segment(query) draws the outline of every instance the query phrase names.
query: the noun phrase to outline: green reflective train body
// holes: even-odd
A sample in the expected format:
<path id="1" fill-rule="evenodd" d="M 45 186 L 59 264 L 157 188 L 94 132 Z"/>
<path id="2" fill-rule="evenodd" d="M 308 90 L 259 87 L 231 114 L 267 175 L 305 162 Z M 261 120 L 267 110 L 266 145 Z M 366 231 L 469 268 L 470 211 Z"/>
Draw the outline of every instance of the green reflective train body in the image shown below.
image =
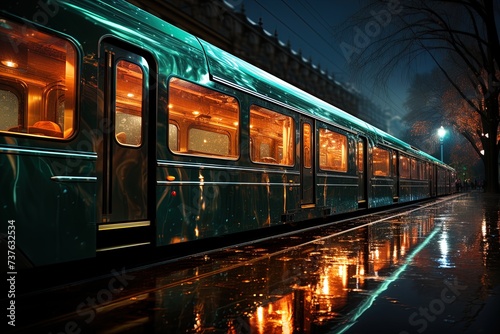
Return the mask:
<path id="1" fill-rule="evenodd" d="M 95 257 L 96 253 L 131 247 L 154 247 L 217 237 L 284 224 L 334 216 L 338 214 L 427 198 L 453 192 L 454 169 L 392 136 L 234 56 L 124 1 L 40 1 L 7 2 L 0 5 L 0 201 L 2 239 L 9 245 L 9 235 L 15 234 L 15 248 L 26 258 L 26 265 L 38 266 Z"/>

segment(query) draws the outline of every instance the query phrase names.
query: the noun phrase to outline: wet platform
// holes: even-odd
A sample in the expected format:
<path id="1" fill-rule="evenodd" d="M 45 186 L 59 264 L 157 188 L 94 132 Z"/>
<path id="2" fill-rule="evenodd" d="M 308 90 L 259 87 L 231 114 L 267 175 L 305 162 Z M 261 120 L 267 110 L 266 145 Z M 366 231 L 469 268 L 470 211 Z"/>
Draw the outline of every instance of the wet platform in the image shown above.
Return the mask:
<path id="1" fill-rule="evenodd" d="M 499 222 L 500 196 L 471 192 L 424 204 L 413 210 L 400 215 L 366 217 L 359 227 L 332 225 L 257 243 L 228 248 L 221 251 L 129 271 L 126 267 L 111 267 L 108 275 L 87 283 L 66 286 L 61 289 L 28 294 L 16 298 L 16 332 L 67 333 L 354 333 L 496 333 L 500 324 L 500 247 Z"/>

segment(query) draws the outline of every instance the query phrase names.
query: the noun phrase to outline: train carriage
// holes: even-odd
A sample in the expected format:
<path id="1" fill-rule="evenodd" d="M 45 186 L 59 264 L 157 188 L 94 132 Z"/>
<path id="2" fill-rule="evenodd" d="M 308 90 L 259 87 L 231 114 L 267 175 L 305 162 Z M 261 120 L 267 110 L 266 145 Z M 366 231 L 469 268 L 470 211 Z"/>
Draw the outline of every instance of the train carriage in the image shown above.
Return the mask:
<path id="1" fill-rule="evenodd" d="M 161 246 L 221 236 L 283 224 L 333 216 L 337 214 L 416 200 L 452 192 L 453 169 L 434 158 L 348 114 L 124 1 L 39 1 L 1 3 L 0 8 L 0 201 L 2 239 L 7 239 L 10 224 L 15 226 L 16 248 L 25 255 L 28 266 L 38 266 L 95 257 L 97 253 L 128 247 Z"/>

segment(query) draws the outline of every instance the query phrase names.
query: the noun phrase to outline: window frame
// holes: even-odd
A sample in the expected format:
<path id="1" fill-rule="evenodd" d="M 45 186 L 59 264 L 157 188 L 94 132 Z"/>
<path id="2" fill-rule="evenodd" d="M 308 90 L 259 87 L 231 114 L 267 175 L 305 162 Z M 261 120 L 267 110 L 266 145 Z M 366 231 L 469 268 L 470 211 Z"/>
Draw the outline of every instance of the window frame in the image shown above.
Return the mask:
<path id="1" fill-rule="evenodd" d="M 28 73 L 19 78 L 18 67 L 10 67 L 4 64 L 0 64 L 0 83 L 13 82 L 22 89 L 16 89 L 19 102 L 18 126 L 7 129 L 0 129 L 0 135 L 19 136 L 34 139 L 57 141 L 68 141 L 74 138 L 78 130 L 79 122 L 80 80 L 81 57 L 82 53 L 78 44 L 73 38 L 58 31 L 48 30 L 43 27 L 26 27 L 25 23 L 8 18 L 3 18 L 14 27 L 13 34 L 24 35 L 31 31 L 44 35 L 44 38 L 49 38 L 66 46 L 67 50 L 65 54 L 66 60 L 66 73 L 63 80 L 48 81 L 52 78 L 45 75 L 45 86 L 35 84 L 34 73 Z M 64 100 L 70 102 L 71 108 L 67 108 L 71 114 L 70 124 L 59 124 L 56 109 L 55 114 L 56 119 L 48 119 L 48 114 L 52 112 L 47 109 L 47 102 L 54 87 L 67 87 L 71 84 L 70 100 L 66 94 Z M 29 103 L 33 98 L 40 100 L 39 110 L 29 109 Z M 56 125 L 59 129 L 55 130 L 45 126 L 50 123 Z M 73 68 L 71 73 L 67 72 L 68 61 Z M 35 123 L 46 123 L 39 127 Z M 48 57 L 45 53 L 39 57 Z M 24 66 L 28 66 L 28 63 L 20 63 Z M 62 118 L 66 116 L 63 111 Z"/>
<path id="2" fill-rule="evenodd" d="M 290 112 L 279 110 L 280 108 L 269 106 L 264 106 L 256 102 L 249 104 L 248 113 L 248 121 L 249 151 L 249 158 L 252 163 L 270 165 L 284 167 L 294 167 L 296 163 L 296 146 L 298 141 L 297 136 L 297 131 L 299 131 L 298 122 L 295 116 Z M 292 126 L 289 132 L 289 139 L 291 139 L 291 144 L 289 144 L 291 151 L 289 155 L 292 161 L 288 164 L 278 162 L 274 157 L 268 156 L 277 161 L 261 161 L 254 159 L 253 151 L 256 149 L 254 139 L 256 136 L 252 136 L 252 112 L 258 112 L 254 107 L 286 117 Z M 271 136 L 259 136 L 261 138 L 273 140 Z M 282 150 L 284 141 L 284 140 L 282 140 L 281 144 Z M 275 148 L 279 151 L 280 144 Z M 313 133 L 311 133 L 311 140 L 313 137 Z M 313 158 L 314 157 L 313 152 L 311 152 Z M 261 143 L 265 141 L 261 139 Z M 262 157 L 264 160 L 266 157 Z M 260 146 L 259 148 L 258 147 L 260 153 Z"/>
<path id="3" fill-rule="evenodd" d="M 407 179 L 407 180 L 411 179 L 411 159 L 408 155 L 400 154 L 399 169 L 399 175 L 401 179 Z M 406 160 L 406 164 L 404 164 L 402 160 Z"/>
<path id="4" fill-rule="evenodd" d="M 419 180 L 419 176 L 418 163 L 416 158 L 414 157 L 410 157 L 410 175 L 412 180 Z"/>
<path id="5" fill-rule="evenodd" d="M 147 84 L 145 80 L 144 68 L 137 62 L 132 61 L 127 58 L 122 57 L 117 59 L 116 59 L 113 65 L 114 80 L 113 91 L 113 109 L 112 114 L 114 125 L 113 131 L 115 140 L 119 145 L 131 148 L 138 148 L 142 147 L 144 138 L 144 109 L 146 108 L 145 103 L 147 96 Z M 133 107 L 126 108 L 127 104 L 122 101 L 118 102 L 119 79 L 118 81 L 119 73 L 119 68 L 121 63 L 125 63 L 132 64 L 140 70 L 141 78 L 140 91 L 141 95 L 140 98 L 139 115 L 134 114 Z M 119 129 L 119 123 L 117 120 L 117 115 L 127 114 L 131 116 L 139 117 L 140 121 L 139 126 L 139 143 L 128 143 L 126 137 L 120 137 L 121 134 L 131 133 L 130 129 L 125 131 L 125 129 Z M 118 112 L 118 104 L 120 104 L 120 109 L 132 111 L 127 113 L 122 111 Z"/>
<path id="6" fill-rule="evenodd" d="M 320 124 L 317 129 L 318 129 L 318 148 L 317 152 L 318 156 L 318 162 L 319 170 L 328 172 L 349 173 L 349 149 L 350 145 L 349 138 L 346 134 L 342 133 L 336 129 L 332 129 L 332 128 L 322 124 Z M 345 151 L 343 155 L 344 161 L 341 162 L 341 166 L 346 166 L 342 169 L 335 169 L 332 165 L 332 167 L 327 166 L 322 164 L 322 151 L 323 147 L 321 144 L 322 134 L 322 130 L 325 131 L 330 132 L 342 137 L 344 140 L 344 144 Z M 356 165 L 358 165 L 358 158 L 359 158 L 357 150 L 359 149 L 356 145 Z M 358 145 L 358 142 L 355 143 Z M 362 152 L 359 153 L 362 154 Z"/>
<path id="7" fill-rule="evenodd" d="M 222 90 L 195 82 L 182 77 L 172 76 L 168 81 L 168 86 L 167 117 L 166 122 L 167 126 L 166 145 L 169 151 L 174 155 L 224 160 L 238 161 L 241 156 L 241 124 L 242 110 L 240 101 L 235 94 L 232 94 Z M 229 139 L 229 151 L 236 150 L 235 154 L 231 155 L 218 155 L 200 152 L 189 152 L 189 133 L 191 129 L 195 128 L 209 132 L 220 133 L 221 131 L 217 126 L 210 124 L 200 127 L 194 122 L 184 127 L 184 128 L 180 126 L 180 118 L 173 118 L 171 115 L 171 110 L 173 106 L 172 102 L 172 82 L 175 80 L 181 83 L 179 85 L 185 89 L 186 87 L 182 85 L 182 82 L 199 87 L 199 88 L 212 91 L 234 99 L 234 102 L 237 108 L 237 124 L 234 128 L 234 140 L 229 130 L 221 130 L 227 132 Z M 177 150 L 173 150 L 170 146 L 170 132 L 169 130 L 171 125 L 175 126 L 177 130 L 177 136 L 176 140 L 177 144 Z M 180 151 L 183 135 L 186 136 L 185 151 Z M 208 129 L 213 129 L 214 131 L 206 130 Z"/>
<path id="8" fill-rule="evenodd" d="M 372 176 L 375 177 L 380 177 L 384 178 L 391 177 L 391 166 L 392 162 L 391 161 L 392 157 L 391 153 L 391 149 L 386 148 L 384 147 L 374 146 L 372 149 Z M 385 169 L 385 173 L 382 169 L 383 174 L 376 174 L 375 163 L 375 150 L 379 150 L 386 153 L 387 155 L 387 159 L 384 159 L 385 163 L 384 164 L 386 168 Z"/>

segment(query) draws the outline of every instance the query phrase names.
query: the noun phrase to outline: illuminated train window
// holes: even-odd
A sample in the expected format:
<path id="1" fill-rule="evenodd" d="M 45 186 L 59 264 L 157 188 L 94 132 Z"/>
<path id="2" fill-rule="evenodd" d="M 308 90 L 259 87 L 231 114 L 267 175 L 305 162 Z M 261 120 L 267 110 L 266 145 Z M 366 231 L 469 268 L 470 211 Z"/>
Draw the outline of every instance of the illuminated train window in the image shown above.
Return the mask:
<path id="1" fill-rule="evenodd" d="M 294 165 L 294 148 L 295 144 L 294 135 L 294 122 L 293 118 L 271 110 L 258 106 L 252 105 L 250 109 L 250 155 L 253 162 L 283 165 L 290 166 Z"/>
<path id="2" fill-rule="evenodd" d="M 412 158 L 413 159 L 410 159 L 411 170 L 410 174 L 412 179 L 418 179 L 418 172 L 417 167 L 416 160 Z"/>
<path id="3" fill-rule="evenodd" d="M 392 155 L 392 175 L 393 177 L 397 177 L 398 169 L 397 167 L 398 157 L 397 153 L 394 151 Z"/>
<path id="4" fill-rule="evenodd" d="M 211 89 L 174 77 L 170 82 L 169 91 L 169 134 L 168 141 L 169 149 L 174 153 L 230 159 L 237 159 L 239 155 L 239 116 L 240 112 L 237 100 L 233 97 Z"/>
<path id="5" fill-rule="evenodd" d="M 419 162 L 420 174 L 419 172 L 420 178 L 421 180 L 425 180 L 429 178 L 428 173 L 428 168 L 427 163 L 420 161 Z"/>
<path id="6" fill-rule="evenodd" d="M 373 175 L 376 176 L 390 176 L 390 152 L 387 150 L 381 148 L 375 147 L 373 149 Z"/>
<path id="7" fill-rule="evenodd" d="M 75 127 L 76 71 L 77 54 L 74 46 L 67 40 L 32 29 L 25 25 L 22 25 L 3 19 L 0 29 L 0 131 L 5 132 L 63 139 L 71 136 Z"/>
<path id="8" fill-rule="evenodd" d="M 361 174 L 364 170 L 364 144 L 362 140 L 359 140 L 357 144 L 357 162 L 358 170 Z"/>
<path id="9" fill-rule="evenodd" d="M 410 158 L 409 158 L 405 156 L 401 156 L 400 159 L 400 165 L 399 163 L 400 169 L 400 176 L 401 178 L 410 179 Z"/>
<path id="10" fill-rule="evenodd" d="M 343 135 L 325 128 L 319 128 L 319 139 L 320 143 L 319 150 L 320 158 L 319 162 L 321 170 L 329 170 L 343 172 L 347 172 L 347 163 L 348 159 L 347 144 L 347 137 Z"/>
<path id="11" fill-rule="evenodd" d="M 136 147 L 142 145 L 142 113 L 143 91 L 144 84 L 143 81 L 143 70 L 137 65 L 128 61 L 120 60 L 116 66 L 116 86 L 115 127 L 115 135 L 117 142 L 123 145 Z"/>
<path id="12" fill-rule="evenodd" d="M 303 123 L 302 126 L 302 140 L 301 138 L 303 145 L 303 163 L 305 168 L 311 168 L 312 166 L 312 136 L 311 131 L 312 133 L 311 125 L 308 123 Z"/>

